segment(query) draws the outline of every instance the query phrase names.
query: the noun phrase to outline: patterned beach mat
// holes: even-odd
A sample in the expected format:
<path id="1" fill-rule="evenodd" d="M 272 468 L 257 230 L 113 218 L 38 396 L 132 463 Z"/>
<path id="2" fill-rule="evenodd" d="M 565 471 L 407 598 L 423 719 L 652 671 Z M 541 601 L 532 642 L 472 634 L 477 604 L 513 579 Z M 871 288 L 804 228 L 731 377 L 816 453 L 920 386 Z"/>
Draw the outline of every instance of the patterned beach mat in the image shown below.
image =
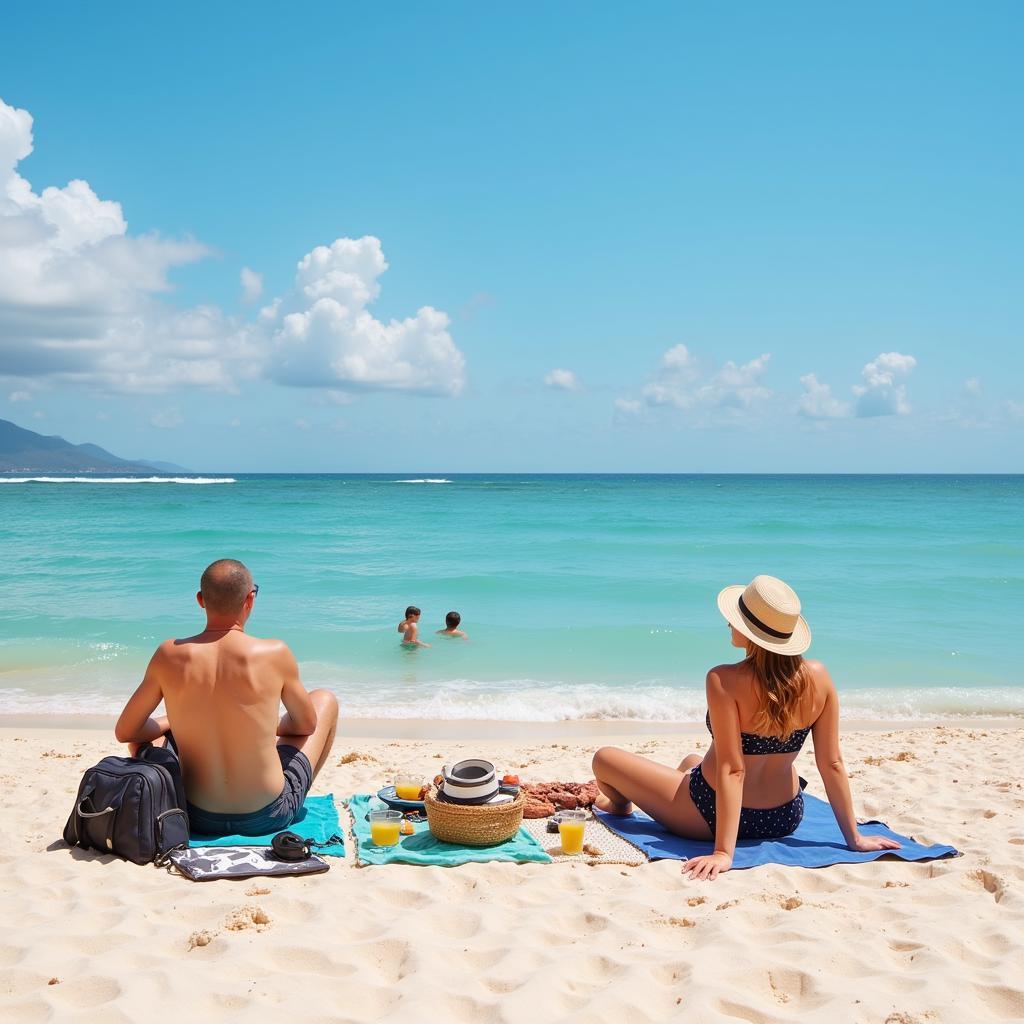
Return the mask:
<path id="1" fill-rule="evenodd" d="M 599 819 L 592 817 L 585 822 L 583 853 L 575 855 L 562 854 L 559 834 L 547 832 L 548 818 L 524 819 L 523 828 L 533 836 L 555 864 L 585 863 L 589 865 L 610 864 L 637 866 L 648 862 L 648 857 L 636 846 L 604 825 Z"/>

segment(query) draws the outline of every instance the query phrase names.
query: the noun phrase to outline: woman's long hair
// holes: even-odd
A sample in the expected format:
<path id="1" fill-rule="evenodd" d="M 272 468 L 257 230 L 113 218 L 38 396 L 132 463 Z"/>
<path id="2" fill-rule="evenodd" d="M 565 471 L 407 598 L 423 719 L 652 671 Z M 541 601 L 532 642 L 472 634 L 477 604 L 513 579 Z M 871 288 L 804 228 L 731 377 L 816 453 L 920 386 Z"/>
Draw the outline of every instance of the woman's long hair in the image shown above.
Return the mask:
<path id="1" fill-rule="evenodd" d="M 759 685 L 759 705 L 754 722 L 756 732 L 762 735 L 775 737 L 785 742 L 798 726 L 799 714 L 810 680 L 803 658 L 799 655 L 792 656 L 775 653 L 748 641 L 747 646 L 747 660 Z"/>

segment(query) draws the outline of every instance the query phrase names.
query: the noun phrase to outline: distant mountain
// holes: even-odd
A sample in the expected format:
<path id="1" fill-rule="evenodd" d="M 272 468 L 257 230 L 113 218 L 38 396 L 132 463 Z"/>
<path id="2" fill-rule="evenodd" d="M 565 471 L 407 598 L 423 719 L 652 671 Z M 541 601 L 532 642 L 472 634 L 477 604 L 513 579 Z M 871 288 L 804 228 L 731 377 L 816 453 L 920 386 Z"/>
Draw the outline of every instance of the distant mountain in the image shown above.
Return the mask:
<path id="1" fill-rule="evenodd" d="M 96 474 L 110 473 L 151 475 L 155 470 L 159 472 L 188 472 L 172 464 L 123 459 L 94 444 L 87 443 L 74 445 L 60 437 L 42 435 L 20 427 L 9 421 L 0 419 L 0 472 L 14 473 L 49 474 L 57 473 Z"/>
<path id="2" fill-rule="evenodd" d="M 160 461 L 144 460 L 140 460 L 143 464 L 161 473 L 187 473 L 191 471 L 174 463 Z"/>

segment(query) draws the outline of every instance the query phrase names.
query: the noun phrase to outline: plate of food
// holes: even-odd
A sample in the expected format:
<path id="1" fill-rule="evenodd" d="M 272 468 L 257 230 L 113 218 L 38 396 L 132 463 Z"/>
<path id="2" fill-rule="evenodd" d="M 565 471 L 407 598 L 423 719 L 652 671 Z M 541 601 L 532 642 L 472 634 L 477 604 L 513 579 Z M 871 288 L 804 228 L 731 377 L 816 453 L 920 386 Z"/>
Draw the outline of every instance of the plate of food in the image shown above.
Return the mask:
<path id="1" fill-rule="evenodd" d="M 399 797 L 395 785 L 389 785 L 377 791 L 377 797 L 390 808 L 406 812 L 424 812 L 425 808 L 423 797 L 429 787 L 424 786 L 420 788 L 421 799 L 404 799 Z"/>

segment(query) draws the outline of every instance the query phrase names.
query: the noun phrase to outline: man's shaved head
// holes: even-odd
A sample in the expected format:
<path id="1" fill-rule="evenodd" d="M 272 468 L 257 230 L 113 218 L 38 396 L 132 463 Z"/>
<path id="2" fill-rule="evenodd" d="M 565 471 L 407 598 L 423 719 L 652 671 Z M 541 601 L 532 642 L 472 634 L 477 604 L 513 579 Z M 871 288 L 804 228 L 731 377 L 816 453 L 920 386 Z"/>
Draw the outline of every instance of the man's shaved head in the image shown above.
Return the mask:
<path id="1" fill-rule="evenodd" d="M 254 588 L 252 575 L 244 564 L 234 559 L 221 559 L 210 564 L 202 574 L 200 588 L 206 609 L 216 614 L 231 614 L 240 610 L 247 596 Z"/>

